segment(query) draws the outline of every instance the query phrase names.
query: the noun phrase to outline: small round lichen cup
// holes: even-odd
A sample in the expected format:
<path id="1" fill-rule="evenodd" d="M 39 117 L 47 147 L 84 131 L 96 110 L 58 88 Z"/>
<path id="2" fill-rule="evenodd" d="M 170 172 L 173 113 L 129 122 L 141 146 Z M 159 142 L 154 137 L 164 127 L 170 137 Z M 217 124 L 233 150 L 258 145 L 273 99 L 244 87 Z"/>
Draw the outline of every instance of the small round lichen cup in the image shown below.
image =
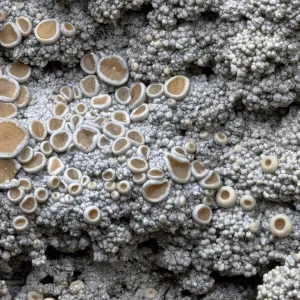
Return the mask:
<path id="1" fill-rule="evenodd" d="M 278 168 L 279 164 L 277 156 L 273 155 L 267 155 L 269 156 L 265 156 L 261 161 L 261 165 L 263 172 L 267 174 L 271 174 L 275 173 Z"/>
<path id="2" fill-rule="evenodd" d="M 289 236 L 291 234 L 293 225 L 290 219 L 287 215 L 283 214 L 278 214 L 274 216 L 273 216 L 270 221 L 269 224 L 269 228 L 271 232 L 274 236 L 282 238 L 285 237 Z"/>
<path id="3" fill-rule="evenodd" d="M 229 208 L 235 205 L 236 204 L 237 196 L 235 191 L 232 187 L 228 186 L 222 186 L 218 191 L 216 197 L 216 201 L 220 207 L 227 208 Z"/>
<path id="4" fill-rule="evenodd" d="M 34 30 L 34 32 L 35 36 L 40 43 L 47 45 L 55 43 L 60 37 L 60 26 L 56 19 L 47 19 L 42 21 L 41 21 Z"/>
<path id="5" fill-rule="evenodd" d="M 212 218 L 212 211 L 210 207 L 204 204 L 200 204 L 194 207 L 192 214 L 193 220 L 197 223 L 202 225 L 206 225 L 210 223 Z"/>

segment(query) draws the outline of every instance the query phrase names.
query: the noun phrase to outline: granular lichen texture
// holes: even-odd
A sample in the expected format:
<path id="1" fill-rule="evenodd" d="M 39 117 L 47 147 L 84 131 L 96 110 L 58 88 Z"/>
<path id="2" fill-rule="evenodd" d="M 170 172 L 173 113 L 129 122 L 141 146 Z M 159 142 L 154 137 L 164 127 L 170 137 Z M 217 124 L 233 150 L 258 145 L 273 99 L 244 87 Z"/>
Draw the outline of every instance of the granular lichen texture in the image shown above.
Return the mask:
<path id="1" fill-rule="evenodd" d="M 300 57 L 299 53 L 300 1 L 276 0 L 45 0 L 0 0 L 0 300 L 285 300 L 300 299 Z"/>

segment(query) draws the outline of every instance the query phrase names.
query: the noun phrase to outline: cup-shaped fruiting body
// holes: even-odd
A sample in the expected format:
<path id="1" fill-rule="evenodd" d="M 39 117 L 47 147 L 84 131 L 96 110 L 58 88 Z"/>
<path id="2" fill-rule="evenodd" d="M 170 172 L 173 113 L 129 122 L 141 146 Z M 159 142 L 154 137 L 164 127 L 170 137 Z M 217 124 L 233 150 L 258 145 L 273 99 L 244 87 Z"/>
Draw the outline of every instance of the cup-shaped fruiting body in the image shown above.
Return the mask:
<path id="1" fill-rule="evenodd" d="M 70 121 L 74 126 L 76 128 L 80 126 L 84 123 L 84 117 L 83 119 L 82 115 L 78 114 L 75 114 L 71 117 Z"/>
<path id="2" fill-rule="evenodd" d="M 82 185 L 78 182 L 75 182 L 71 183 L 68 187 L 68 193 L 72 196 L 77 196 L 81 194 L 83 190 L 83 189 Z"/>
<path id="3" fill-rule="evenodd" d="M 44 300 L 44 298 L 43 294 L 33 291 L 29 291 L 31 292 L 28 292 L 27 296 L 27 300 Z"/>
<path id="4" fill-rule="evenodd" d="M 53 150 L 60 153 L 61 152 L 65 152 L 70 144 L 71 144 L 72 138 L 72 133 L 69 132 L 65 130 L 58 130 L 60 131 L 56 131 L 51 135 L 50 140 L 51 148 L 52 146 Z"/>
<path id="5" fill-rule="evenodd" d="M 185 158 L 187 157 L 187 152 L 185 148 L 178 146 L 176 146 L 171 149 L 171 153 L 177 156 Z"/>
<path id="6" fill-rule="evenodd" d="M 137 152 L 137 156 L 142 158 L 146 160 L 148 160 L 150 155 L 150 148 L 148 146 L 142 145 L 138 147 Z"/>
<path id="7" fill-rule="evenodd" d="M 6 18 L 6 13 L 2 10 L 0 10 L 0 23 L 4 22 Z"/>
<path id="8" fill-rule="evenodd" d="M 40 151 L 46 156 L 50 156 L 53 152 L 53 150 L 49 141 L 43 141 L 40 145 Z"/>
<path id="9" fill-rule="evenodd" d="M 15 117 L 18 113 L 18 110 L 14 103 L 4 103 L 0 102 L 0 118 L 11 118 Z"/>
<path id="10" fill-rule="evenodd" d="M 81 69 L 86 73 L 90 75 L 95 74 L 96 72 L 97 66 L 99 59 L 97 55 L 94 53 L 90 52 L 86 54 L 81 58 L 80 63 Z"/>
<path id="11" fill-rule="evenodd" d="M 208 175 L 209 171 L 209 169 L 204 166 L 201 162 L 197 161 L 193 161 L 191 164 L 191 170 L 192 174 L 195 179 L 200 180 L 204 178 Z"/>
<path id="12" fill-rule="evenodd" d="M 235 205 L 236 204 L 237 196 L 235 191 L 232 187 L 228 186 L 222 186 L 218 191 L 216 195 L 216 201 L 220 207 L 227 208 L 229 208 Z"/>
<path id="13" fill-rule="evenodd" d="M 75 113 L 80 115 L 82 116 L 86 114 L 88 110 L 88 107 L 86 103 L 78 103 L 77 105 L 76 103 L 75 109 Z"/>
<path id="14" fill-rule="evenodd" d="M 100 223 L 101 215 L 101 213 L 98 207 L 94 206 L 88 206 L 84 211 L 83 217 L 84 215 L 84 221 L 89 224 L 93 225 L 98 224 Z"/>
<path id="15" fill-rule="evenodd" d="M 117 187 L 118 192 L 122 195 L 127 195 L 131 194 L 131 186 L 129 182 L 130 181 L 125 180 L 121 180 L 123 181 L 118 182 Z"/>
<path id="16" fill-rule="evenodd" d="M 60 27 L 60 29 L 62 36 L 69 37 L 74 37 L 76 34 L 76 29 L 74 25 L 69 22 L 63 22 Z"/>
<path id="17" fill-rule="evenodd" d="M 31 179 L 25 178 L 21 178 L 19 181 L 19 187 L 23 189 L 24 189 L 25 192 L 29 192 L 32 188 L 32 184 L 30 180 Z"/>
<path id="18" fill-rule="evenodd" d="M 217 144 L 222 145 L 226 145 L 228 141 L 228 138 L 226 134 L 222 132 L 218 132 L 214 134 L 214 140 Z"/>
<path id="19" fill-rule="evenodd" d="M 48 178 L 47 185 L 50 190 L 54 190 L 58 188 L 60 184 L 60 178 L 58 176 L 52 175 L 54 176 L 51 176 Z"/>
<path id="20" fill-rule="evenodd" d="M 41 21 L 34 30 L 34 32 L 35 36 L 40 43 L 47 45 L 55 43 L 59 38 L 60 36 L 60 26 L 58 22 L 54 19 L 47 19 L 42 21 Z"/>
<path id="21" fill-rule="evenodd" d="M 147 181 L 147 177 L 145 173 L 136 173 L 138 174 L 134 174 L 133 177 L 133 182 L 140 185 L 145 183 Z"/>
<path id="22" fill-rule="evenodd" d="M 13 22 L 8 22 L 1 28 L 0 33 L 0 45 L 5 48 L 12 48 L 16 46 L 21 42 L 22 38 L 21 32 L 19 30 L 16 24 L 12 23 Z"/>
<path id="23" fill-rule="evenodd" d="M 115 189 L 116 191 L 116 183 L 114 182 L 105 182 L 104 187 L 105 190 L 110 193 L 114 191 Z"/>
<path id="24" fill-rule="evenodd" d="M 135 129 L 132 129 L 126 132 L 126 137 L 130 139 L 131 143 L 135 146 L 139 146 L 145 144 L 145 139 L 142 133 L 139 131 Z"/>
<path id="25" fill-rule="evenodd" d="M 79 84 L 82 94 L 87 97 L 93 97 L 97 95 L 99 93 L 100 89 L 100 85 L 98 80 L 96 76 L 94 75 L 89 75 L 80 80 L 80 84 Z"/>
<path id="26" fill-rule="evenodd" d="M 28 87 L 23 85 L 20 85 L 20 89 L 19 94 L 15 100 L 14 99 L 14 104 L 19 108 L 23 108 L 27 106 L 28 105 L 30 101 L 31 95 L 30 91 Z"/>
<path id="27" fill-rule="evenodd" d="M 129 126 L 130 124 L 130 119 L 129 115 L 126 111 L 116 110 L 118 111 L 114 111 L 111 115 L 111 120 L 119 123 L 125 126 Z"/>
<path id="28" fill-rule="evenodd" d="M 36 152 L 33 156 L 33 158 L 28 162 L 24 164 L 23 165 L 23 169 L 28 173 L 36 173 L 43 169 L 46 164 L 46 158 L 44 154 L 39 152 Z"/>
<path id="29" fill-rule="evenodd" d="M 209 224 L 212 218 L 212 211 L 210 207 L 204 204 L 199 204 L 193 209 L 192 216 L 194 221 L 199 224 L 204 225 L 205 225 Z"/>
<path id="30" fill-rule="evenodd" d="M 21 202 L 25 196 L 25 192 L 24 189 L 17 187 L 18 188 L 13 188 L 8 190 L 7 197 L 11 202 L 17 204 Z"/>
<path id="31" fill-rule="evenodd" d="M 34 192 L 34 196 L 38 203 L 43 203 L 47 201 L 49 197 L 49 193 L 47 189 L 42 187 L 38 187 Z"/>
<path id="32" fill-rule="evenodd" d="M 147 173 L 147 177 L 150 179 L 156 180 L 160 180 L 164 178 L 164 174 L 163 170 L 162 170 L 158 168 L 150 168 Z"/>
<path id="33" fill-rule="evenodd" d="M 115 181 L 116 175 L 115 170 L 113 169 L 108 169 L 102 173 L 102 179 L 107 182 L 111 182 Z"/>
<path id="34" fill-rule="evenodd" d="M 146 86 L 141 82 L 137 82 L 133 84 L 132 84 L 130 88 L 130 93 L 132 98 L 129 104 L 129 108 L 132 110 L 138 107 L 142 104 L 143 104 L 146 99 Z"/>
<path id="35" fill-rule="evenodd" d="M 92 98 L 90 103 L 92 108 L 103 111 L 107 110 L 111 105 L 112 104 L 112 100 L 110 96 L 107 94 L 100 94 Z"/>
<path id="36" fill-rule="evenodd" d="M 181 157 L 174 155 L 168 152 L 165 156 L 165 160 L 170 176 L 174 182 L 179 183 L 184 183 L 188 182 L 191 176 L 191 166 L 190 161 L 186 158 Z"/>
<path id="37" fill-rule="evenodd" d="M 34 153 L 33 149 L 29 146 L 26 146 L 20 153 L 17 158 L 17 160 L 21 163 L 25 163 L 30 161 L 33 157 Z"/>
<path id="38" fill-rule="evenodd" d="M 106 83 L 113 86 L 120 86 L 127 82 L 129 76 L 129 72 L 128 67 L 126 62 L 121 56 L 117 55 L 110 55 L 112 56 L 107 56 L 100 59 L 97 65 L 97 74 L 100 79 Z"/>
<path id="39" fill-rule="evenodd" d="M 68 108 L 67 104 L 63 103 L 56 103 L 54 107 L 52 112 L 55 117 L 57 117 L 64 118 L 69 112 L 69 106 Z"/>
<path id="40" fill-rule="evenodd" d="M 26 195 L 19 205 L 20 208 L 22 212 L 30 214 L 31 213 L 35 212 L 37 208 L 37 203 L 36 199 L 32 196 L 30 195 Z"/>
<path id="41" fill-rule="evenodd" d="M 141 122 L 147 119 L 148 119 L 149 113 L 149 108 L 147 104 L 142 104 L 131 112 L 130 116 L 130 120 L 133 122 Z"/>
<path id="42" fill-rule="evenodd" d="M 155 300 L 155 299 L 157 295 L 157 291 L 155 289 L 151 288 L 146 288 L 144 292 L 145 300 Z"/>
<path id="43" fill-rule="evenodd" d="M 184 145 L 186 146 L 184 146 L 187 152 L 192 154 L 196 152 L 196 146 L 195 142 L 191 141 L 189 141 Z"/>
<path id="44" fill-rule="evenodd" d="M 87 185 L 91 182 L 91 178 L 87 175 L 83 175 L 80 181 L 80 182 L 83 187 L 87 187 Z"/>
<path id="45" fill-rule="evenodd" d="M 14 79 L 6 75 L 1 75 L 0 78 L 0 101 L 3 102 L 13 102 L 18 96 L 20 92 L 20 87 L 18 82 Z"/>
<path id="46" fill-rule="evenodd" d="M 149 180 L 144 183 L 142 187 L 142 194 L 145 199 L 149 202 L 152 203 L 156 203 L 160 202 L 165 199 L 168 195 L 170 191 L 170 187 L 171 187 L 170 183 L 168 180 L 164 179 L 159 181 L 155 180 Z"/>
<path id="47" fill-rule="evenodd" d="M 41 121 L 37 120 L 33 120 L 31 121 L 30 122 L 28 128 L 30 134 L 35 140 L 40 142 L 42 141 L 46 138 L 47 134 L 47 130 L 46 125 Z"/>
<path id="48" fill-rule="evenodd" d="M 71 283 L 69 287 L 69 290 L 72 295 L 76 295 L 82 290 L 85 288 L 85 284 L 81 281 L 79 280 L 78 280 L 71 282 Z"/>
<path id="49" fill-rule="evenodd" d="M 70 184 L 74 182 L 78 182 L 79 183 L 82 177 L 82 175 L 81 171 L 75 168 L 71 167 L 71 168 L 66 169 L 63 176 L 63 180 L 68 184 Z"/>
<path id="50" fill-rule="evenodd" d="M 13 120 L 7 119 L 0 119 L 0 158 L 12 158 L 18 155 L 27 144 L 29 139 L 28 132 L 17 122 Z"/>
<path id="51" fill-rule="evenodd" d="M 132 157 L 134 158 L 130 158 L 127 162 L 127 166 L 129 170 L 133 173 L 143 173 L 147 171 L 149 167 L 147 162 L 145 159 L 138 157 Z"/>
<path id="52" fill-rule="evenodd" d="M 114 141 L 112 145 L 112 151 L 115 155 L 119 156 L 125 154 L 130 148 L 131 150 L 131 143 L 129 139 L 125 137 L 121 137 Z"/>
<path id="53" fill-rule="evenodd" d="M 267 155 L 269 156 L 265 156 L 261 161 L 261 166 L 263 170 L 263 172 L 267 174 L 271 174 L 275 173 L 278 168 L 279 164 L 277 156 L 273 155 Z"/>
<path id="54" fill-rule="evenodd" d="M 9 64 L 6 68 L 6 74 L 20 83 L 26 82 L 29 78 L 31 74 L 31 70 L 30 66 L 21 62 L 16 62 Z"/>
<path id="55" fill-rule="evenodd" d="M 55 95 L 54 98 L 54 103 L 57 104 L 62 103 L 67 104 L 67 102 L 65 98 L 61 95 Z"/>
<path id="56" fill-rule="evenodd" d="M 74 131 L 73 136 L 73 141 L 76 147 L 80 150 L 86 153 L 93 151 L 96 147 L 97 145 L 97 141 L 100 135 L 100 133 L 98 129 L 94 127 L 86 125 L 82 125 Z"/>
<path id="57" fill-rule="evenodd" d="M 53 134 L 56 131 L 62 130 L 65 126 L 66 122 L 63 118 L 56 117 L 52 117 L 48 119 L 46 123 L 47 130 L 49 134 Z"/>
<path id="58" fill-rule="evenodd" d="M 119 87 L 115 92 L 115 99 L 119 104 L 124 105 L 129 105 L 129 102 L 130 104 L 132 98 L 130 93 L 130 89 L 127 87 Z"/>
<path id="59" fill-rule="evenodd" d="M 68 185 L 62 180 L 61 179 L 60 184 L 58 188 L 58 191 L 61 193 L 65 193 L 63 194 L 67 193 L 68 189 Z"/>
<path id="60" fill-rule="evenodd" d="M 245 195 L 241 197 L 239 203 L 240 201 L 240 205 L 244 210 L 249 211 L 253 209 L 256 205 L 256 201 L 254 197 L 250 195 Z"/>
<path id="61" fill-rule="evenodd" d="M 94 181 L 93 181 L 89 183 L 87 187 L 87 189 L 91 191 L 95 191 L 97 188 L 97 183 Z"/>
<path id="62" fill-rule="evenodd" d="M 290 219 L 287 215 L 283 214 L 279 214 L 272 217 L 269 223 L 269 228 L 271 232 L 274 236 L 282 238 L 290 235 L 292 230 L 292 223 Z"/>
<path id="63" fill-rule="evenodd" d="M 164 92 L 167 97 L 177 100 L 181 100 L 187 96 L 189 92 L 190 88 L 190 82 L 188 78 L 184 76 L 179 75 L 171 78 L 165 82 L 164 87 Z"/>
<path id="64" fill-rule="evenodd" d="M 12 224 L 15 230 L 19 232 L 25 231 L 28 227 L 29 223 L 27 218 L 24 216 L 18 216 L 13 219 L 13 223 Z"/>
<path id="65" fill-rule="evenodd" d="M 200 181 L 200 185 L 203 189 L 212 190 L 217 189 L 219 188 L 221 184 L 221 180 L 219 175 L 214 171 L 209 171 L 209 172 L 205 178 L 204 178 Z"/>
<path id="66" fill-rule="evenodd" d="M 51 195 L 51 199 L 55 202 L 59 202 L 61 200 L 62 196 L 60 192 L 54 191 L 56 192 L 52 192 Z"/>
<path id="67" fill-rule="evenodd" d="M 147 95 L 150 99 L 159 98 L 163 95 L 164 91 L 164 85 L 160 83 L 153 83 L 155 84 L 151 84 L 147 87 L 146 92 Z"/>
<path id="68" fill-rule="evenodd" d="M 112 144 L 112 140 L 111 140 L 104 135 L 103 134 L 99 136 L 97 143 L 97 147 L 100 149 L 102 149 L 110 147 Z"/>
<path id="69" fill-rule="evenodd" d="M 106 123 L 105 123 L 102 129 L 104 134 L 109 138 L 115 140 L 118 138 L 123 137 L 125 134 L 125 127 L 121 124 L 117 122 L 110 121 Z"/>
<path id="70" fill-rule="evenodd" d="M 75 198 L 72 196 L 68 194 L 67 193 L 64 197 L 64 203 L 69 204 L 73 204 L 75 202 Z"/>
<path id="71" fill-rule="evenodd" d="M 80 100 L 82 97 L 82 93 L 79 87 L 80 86 L 75 85 L 74 87 L 73 85 L 72 92 L 73 90 L 73 95 L 75 100 Z"/>
<path id="72" fill-rule="evenodd" d="M 68 102 L 71 102 L 72 101 L 74 97 L 72 88 L 68 86 L 62 86 L 60 89 L 60 95 L 64 97 L 63 98 Z"/>
<path id="73" fill-rule="evenodd" d="M 12 188 L 18 185 L 18 181 L 14 178 L 17 173 L 21 168 L 21 166 L 18 162 L 18 161 L 14 159 L 10 159 L 6 160 L 0 159 L 0 189 L 7 189 Z"/>
<path id="74" fill-rule="evenodd" d="M 16 19 L 16 24 L 22 36 L 26 37 L 30 35 L 32 31 L 32 23 L 27 17 L 21 16 Z"/>
<path id="75" fill-rule="evenodd" d="M 57 157 L 51 157 L 48 162 L 47 170 L 49 175 L 58 175 L 62 173 L 65 167 L 62 161 Z"/>

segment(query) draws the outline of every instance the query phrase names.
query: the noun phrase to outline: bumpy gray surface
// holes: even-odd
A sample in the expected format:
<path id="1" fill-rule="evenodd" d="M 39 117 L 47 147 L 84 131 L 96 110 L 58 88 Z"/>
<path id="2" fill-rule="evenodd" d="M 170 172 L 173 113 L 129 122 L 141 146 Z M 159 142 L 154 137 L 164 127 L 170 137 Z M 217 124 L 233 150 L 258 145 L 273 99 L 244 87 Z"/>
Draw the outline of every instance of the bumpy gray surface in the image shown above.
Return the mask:
<path id="1" fill-rule="evenodd" d="M 25 126 L 33 119 L 47 120 L 51 115 L 54 97 L 63 84 L 76 85 L 84 75 L 79 66 L 80 58 L 89 51 L 95 51 L 100 55 L 119 54 L 127 60 L 130 71 L 130 78 L 126 85 L 137 81 L 162 83 L 171 76 L 178 74 L 187 76 L 191 82 L 190 94 L 174 108 L 169 107 L 165 96 L 147 102 L 151 111 L 148 120 L 132 126 L 142 131 L 151 150 L 149 166 L 165 169 L 163 154 L 176 145 L 184 146 L 187 141 L 194 141 L 198 147 L 196 153 L 188 155 L 190 160 L 198 159 L 219 174 L 223 185 L 233 186 L 239 197 L 250 193 L 258 203 L 253 211 L 245 211 L 237 204 L 228 210 L 217 206 L 214 200 L 212 222 L 206 226 L 197 225 L 192 218 L 192 209 L 205 198 L 205 191 L 193 180 L 181 185 L 173 183 L 169 197 L 162 202 L 154 205 L 144 200 L 137 185 L 132 184 L 132 195 L 115 200 L 104 189 L 100 174 L 108 168 L 115 168 L 118 180 L 132 180 L 129 170 L 111 153 L 96 150 L 91 153 L 59 154 L 66 167 L 74 166 L 97 182 L 97 191 L 84 190 L 72 205 L 52 201 L 42 204 L 34 214 L 28 216 L 29 228 L 23 233 L 16 233 L 11 225 L 14 217 L 20 214 L 19 206 L 9 202 L 4 191 L 0 192 L 0 299 L 26 300 L 29 291 L 35 291 L 58 300 L 85 299 L 145 299 L 145 291 L 150 288 L 156 289 L 155 300 L 170 299 L 240 300 L 247 299 L 300 299 L 300 278 L 299 267 L 292 255 L 299 251 L 300 241 L 300 135 L 300 113 L 299 106 L 300 88 L 299 53 L 300 2 L 279 0 L 115 0 L 65 1 L 65 8 L 61 13 L 54 9 L 54 0 L 29 1 L 0 0 L 0 7 L 7 15 L 6 21 L 13 21 L 20 16 L 27 16 L 35 26 L 43 19 L 54 18 L 60 22 L 69 21 L 76 27 L 78 33 L 72 38 L 61 37 L 54 45 L 46 46 L 39 43 L 32 34 L 13 49 L 0 48 L 0 64 L 4 65 L 17 60 L 32 65 L 32 74 L 28 85 L 32 94 L 31 106 L 19 111 L 17 118 Z M 292 233 L 286 238 L 275 238 L 269 230 L 269 218 L 280 213 L 286 214 L 293 223 Z M 91 204 L 96 204 L 103 215 L 99 226 L 90 226 L 83 221 L 83 210 Z M 264 174 L 260 164 L 261 158 L 270 154 L 278 156 L 279 168 L 274 174 Z M 46 169 L 32 176 L 21 170 L 16 177 L 30 177 L 34 187 L 45 186 L 48 176 Z M 74 280 L 82 280 L 86 286 L 76 295 L 70 294 L 69 285 Z M 228 135 L 228 142 L 224 147 L 215 142 L 213 136 L 220 131 Z M 113 95 L 115 88 L 101 82 L 101 92 Z M 248 225 L 255 222 L 260 226 L 258 232 L 252 234 Z M 38 144 L 31 138 L 30 145 L 34 148 Z M 78 101 L 73 101 L 69 106 L 73 108 Z"/>

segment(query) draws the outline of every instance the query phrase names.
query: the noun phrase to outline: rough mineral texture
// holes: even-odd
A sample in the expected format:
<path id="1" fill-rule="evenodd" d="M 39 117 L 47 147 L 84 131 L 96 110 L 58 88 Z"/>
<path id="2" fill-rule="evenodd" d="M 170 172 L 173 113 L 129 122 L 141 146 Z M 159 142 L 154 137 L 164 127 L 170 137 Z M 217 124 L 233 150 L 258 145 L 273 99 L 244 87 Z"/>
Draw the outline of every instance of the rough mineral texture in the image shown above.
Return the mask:
<path id="1" fill-rule="evenodd" d="M 0 229 L 0 300 L 196 300 L 279 300 L 300 299 L 300 58 L 299 53 L 300 1 L 273 0 L 66 0 L 62 2 L 45 0 L 36 1 L 0 0 Z M 130 102 L 121 99 L 119 87 L 127 91 Z M 16 122 L 24 131 L 13 129 L 9 120 Z M 43 21 L 48 21 L 43 30 L 37 30 Z M 161 84 L 157 92 L 151 84 Z M 125 78 L 126 84 L 118 84 Z"/>

